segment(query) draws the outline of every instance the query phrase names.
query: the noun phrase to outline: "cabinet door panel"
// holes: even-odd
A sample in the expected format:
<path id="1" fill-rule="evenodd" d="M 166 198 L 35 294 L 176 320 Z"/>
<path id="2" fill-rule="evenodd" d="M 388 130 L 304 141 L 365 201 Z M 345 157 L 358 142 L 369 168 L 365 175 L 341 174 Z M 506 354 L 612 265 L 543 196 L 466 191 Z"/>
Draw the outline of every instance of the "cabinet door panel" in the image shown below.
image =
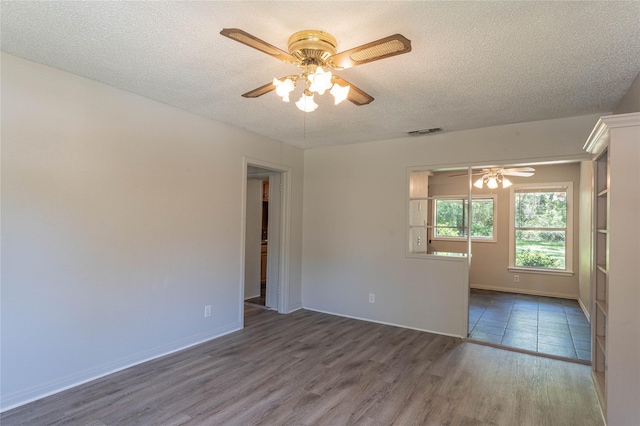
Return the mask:
<path id="1" fill-rule="evenodd" d="M 410 200 L 409 223 L 410 226 L 426 226 L 428 219 L 428 200 Z"/>
<path id="2" fill-rule="evenodd" d="M 418 253 L 427 254 L 427 232 L 426 228 L 420 227 L 411 227 L 410 230 L 409 240 L 410 248 L 410 253 Z"/>

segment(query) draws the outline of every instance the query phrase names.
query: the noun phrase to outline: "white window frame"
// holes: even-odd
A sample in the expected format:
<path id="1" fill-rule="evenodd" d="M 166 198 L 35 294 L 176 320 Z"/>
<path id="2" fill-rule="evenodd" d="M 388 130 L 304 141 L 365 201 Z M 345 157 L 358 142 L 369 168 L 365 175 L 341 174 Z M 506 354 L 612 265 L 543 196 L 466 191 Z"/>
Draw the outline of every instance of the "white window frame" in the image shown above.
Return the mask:
<path id="1" fill-rule="evenodd" d="M 510 199 L 509 248 L 509 265 L 508 270 L 515 272 L 532 273 L 556 275 L 573 275 L 573 233 L 574 229 L 573 224 L 573 206 L 574 202 L 573 193 L 573 182 L 555 182 L 551 183 L 519 184 L 510 187 Z M 544 190 L 555 191 L 561 190 L 566 191 L 566 212 L 567 216 L 566 221 L 565 248 L 565 269 L 550 269 L 544 268 L 522 267 L 515 265 L 515 191 L 526 192 L 527 190 L 544 191 Z"/>
<path id="2" fill-rule="evenodd" d="M 464 242 L 468 239 L 463 236 L 458 237 L 436 236 L 436 232 L 437 228 L 436 224 L 437 212 L 437 200 L 460 200 L 464 202 L 469 201 L 466 196 L 433 196 L 432 222 L 433 224 L 432 240 L 441 241 L 460 241 Z M 492 237 L 477 237 L 471 236 L 471 240 L 474 242 L 484 242 L 497 243 L 497 194 L 477 194 L 472 197 L 472 203 L 474 200 L 493 199 L 493 233 Z M 469 232 L 471 232 L 471 226 L 469 226 Z M 464 213 L 463 217 L 467 215 Z"/>

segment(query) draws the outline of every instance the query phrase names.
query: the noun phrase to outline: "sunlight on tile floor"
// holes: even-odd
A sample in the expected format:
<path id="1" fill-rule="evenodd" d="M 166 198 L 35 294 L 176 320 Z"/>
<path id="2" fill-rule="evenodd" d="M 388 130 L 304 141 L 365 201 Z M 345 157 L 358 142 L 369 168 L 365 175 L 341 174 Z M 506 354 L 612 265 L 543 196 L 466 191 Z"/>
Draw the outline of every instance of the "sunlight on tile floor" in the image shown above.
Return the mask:
<path id="1" fill-rule="evenodd" d="M 469 321 L 469 338 L 501 345 L 586 361 L 591 361 L 591 330 L 590 325 L 578 303 L 574 300 L 509 293 L 472 289 L 470 298 Z"/>

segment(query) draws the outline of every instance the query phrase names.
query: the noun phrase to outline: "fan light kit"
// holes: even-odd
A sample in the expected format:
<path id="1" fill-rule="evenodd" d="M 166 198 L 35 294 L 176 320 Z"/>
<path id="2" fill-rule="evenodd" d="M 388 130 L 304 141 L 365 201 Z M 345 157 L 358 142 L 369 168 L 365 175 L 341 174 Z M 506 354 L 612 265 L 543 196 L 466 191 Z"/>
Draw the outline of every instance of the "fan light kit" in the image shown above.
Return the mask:
<path id="1" fill-rule="evenodd" d="M 489 189 L 497 189 L 501 183 L 503 189 L 511 186 L 513 184 L 508 178 L 504 177 L 508 175 L 512 176 L 527 177 L 533 176 L 535 169 L 530 167 L 521 167 L 519 168 L 495 168 L 483 169 L 479 172 L 473 173 L 473 175 L 483 175 L 478 179 L 476 180 L 473 186 L 481 189 L 485 183 Z M 468 174 L 458 174 L 449 176 L 452 177 L 465 176 Z"/>
<path id="2" fill-rule="evenodd" d="M 487 187 L 491 189 L 497 189 L 501 182 L 504 189 L 512 185 L 511 181 L 500 174 L 489 174 L 491 175 L 486 175 L 478 179 L 473 185 L 478 188 L 482 188 L 484 183 L 486 183 Z"/>
<path id="3" fill-rule="evenodd" d="M 306 30 L 294 33 L 288 40 L 289 54 L 240 29 L 222 29 L 222 35 L 261 51 L 280 60 L 297 66 L 302 70 L 299 74 L 276 78 L 271 82 L 242 95 L 248 98 L 255 98 L 274 90 L 284 102 L 290 102 L 290 95 L 300 81 L 304 81 L 304 89 L 300 98 L 295 104 L 303 112 L 313 112 L 318 106 L 314 100 L 314 94 L 323 95 L 327 90 L 334 98 L 335 106 L 346 99 L 359 106 L 368 104 L 375 98 L 333 73 L 334 70 L 340 70 L 411 51 L 411 42 L 399 33 L 343 52 L 336 54 L 337 43 L 335 38 L 328 33 L 316 30 Z"/>
<path id="4" fill-rule="evenodd" d="M 474 184 L 474 186 L 481 189 L 485 183 L 489 189 L 497 189 L 501 183 L 503 188 L 511 187 L 512 183 L 505 175 L 519 176 L 524 177 L 529 177 L 533 175 L 536 170 L 530 167 L 523 167 L 521 168 L 513 168 L 509 169 L 499 168 L 484 169 L 479 173 L 483 174 Z"/>

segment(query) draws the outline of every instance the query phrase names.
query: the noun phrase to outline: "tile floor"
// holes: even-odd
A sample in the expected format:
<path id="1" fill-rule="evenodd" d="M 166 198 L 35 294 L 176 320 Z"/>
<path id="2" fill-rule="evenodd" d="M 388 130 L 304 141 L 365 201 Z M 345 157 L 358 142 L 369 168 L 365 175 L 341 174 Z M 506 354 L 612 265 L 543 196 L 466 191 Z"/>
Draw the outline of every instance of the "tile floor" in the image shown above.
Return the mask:
<path id="1" fill-rule="evenodd" d="M 591 327 L 577 301 L 573 300 L 491 291 L 472 289 L 470 297 L 469 324 L 469 338 L 501 345 L 586 361 L 591 361 Z"/>

